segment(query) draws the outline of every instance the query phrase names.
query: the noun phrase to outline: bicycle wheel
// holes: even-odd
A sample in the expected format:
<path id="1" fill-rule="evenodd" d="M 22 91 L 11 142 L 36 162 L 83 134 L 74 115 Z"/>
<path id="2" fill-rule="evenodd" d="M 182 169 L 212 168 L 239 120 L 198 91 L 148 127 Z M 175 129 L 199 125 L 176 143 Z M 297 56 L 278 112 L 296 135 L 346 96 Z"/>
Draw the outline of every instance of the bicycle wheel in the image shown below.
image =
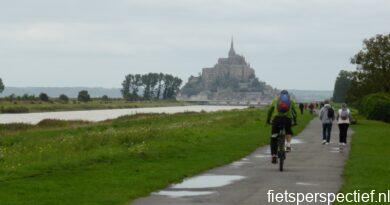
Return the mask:
<path id="1" fill-rule="evenodd" d="M 283 171 L 284 162 L 285 158 L 285 137 L 283 133 L 282 133 L 279 138 L 279 142 L 278 145 L 279 149 L 278 150 L 279 166 L 279 171 Z"/>
<path id="2" fill-rule="evenodd" d="M 284 161 L 284 157 L 281 157 L 279 160 L 279 171 L 283 172 Z"/>

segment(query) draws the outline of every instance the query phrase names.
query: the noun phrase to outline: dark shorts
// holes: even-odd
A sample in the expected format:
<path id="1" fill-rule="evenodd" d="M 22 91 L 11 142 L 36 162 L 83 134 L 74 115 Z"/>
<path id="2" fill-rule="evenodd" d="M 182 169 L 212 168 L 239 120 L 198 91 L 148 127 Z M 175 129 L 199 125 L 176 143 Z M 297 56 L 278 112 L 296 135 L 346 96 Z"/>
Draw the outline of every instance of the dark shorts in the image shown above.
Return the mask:
<path id="1" fill-rule="evenodd" d="M 281 126 L 283 126 L 284 124 L 285 130 L 287 135 L 293 135 L 292 128 L 291 130 L 292 124 L 292 120 L 290 118 L 281 116 L 276 116 L 272 121 L 272 133 L 270 134 L 278 134 L 280 132 Z"/>

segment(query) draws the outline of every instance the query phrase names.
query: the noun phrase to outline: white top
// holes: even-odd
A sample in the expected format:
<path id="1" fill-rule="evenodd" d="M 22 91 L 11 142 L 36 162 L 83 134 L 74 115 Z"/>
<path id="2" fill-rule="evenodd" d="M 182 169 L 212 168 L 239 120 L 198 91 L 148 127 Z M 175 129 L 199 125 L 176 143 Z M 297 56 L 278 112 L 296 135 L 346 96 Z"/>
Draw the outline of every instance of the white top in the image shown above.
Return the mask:
<path id="1" fill-rule="evenodd" d="M 350 111 L 347 107 L 348 117 L 346 120 L 341 119 L 341 115 L 342 109 L 339 109 L 338 112 L 337 120 L 338 124 L 343 124 L 345 123 L 350 124 Z"/>

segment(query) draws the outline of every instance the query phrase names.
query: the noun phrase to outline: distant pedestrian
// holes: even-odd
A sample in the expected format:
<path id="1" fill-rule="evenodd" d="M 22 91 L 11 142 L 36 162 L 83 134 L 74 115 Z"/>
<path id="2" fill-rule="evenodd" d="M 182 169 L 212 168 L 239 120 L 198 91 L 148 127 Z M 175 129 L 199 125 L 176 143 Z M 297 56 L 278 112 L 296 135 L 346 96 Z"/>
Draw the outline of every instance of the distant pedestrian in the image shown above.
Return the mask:
<path id="1" fill-rule="evenodd" d="M 304 106 L 305 107 L 303 103 L 301 103 L 303 102 L 299 103 L 299 108 L 302 115 L 303 115 L 304 110 Z"/>
<path id="2" fill-rule="evenodd" d="M 322 137 L 323 141 L 322 144 L 329 144 L 330 142 L 332 126 L 333 122 L 335 118 L 335 114 L 334 110 L 330 104 L 329 105 L 329 101 L 325 101 L 324 105 L 325 106 L 321 108 L 319 117 L 322 123 Z"/>
<path id="3" fill-rule="evenodd" d="M 341 107 L 342 108 L 338 110 L 337 117 L 336 117 L 339 129 L 339 139 L 340 147 L 342 147 L 346 145 L 347 141 L 347 135 L 348 129 L 352 119 L 350 110 L 348 109 L 346 104 L 344 102 Z"/>
<path id="4" fill-rule="evenodd" d="M 310 103 L 308 107 L 309 109 L 310 114 L 314 114 L 314 107 L 315 107 L 314 103 Z"/>

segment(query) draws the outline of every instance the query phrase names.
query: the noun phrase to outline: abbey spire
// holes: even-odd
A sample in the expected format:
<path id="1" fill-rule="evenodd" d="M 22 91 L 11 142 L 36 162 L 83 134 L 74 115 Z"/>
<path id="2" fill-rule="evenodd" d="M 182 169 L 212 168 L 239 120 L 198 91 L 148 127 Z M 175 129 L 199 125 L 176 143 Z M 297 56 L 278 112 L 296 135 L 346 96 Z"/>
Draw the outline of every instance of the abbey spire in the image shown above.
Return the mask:
<path id="1" fill-rule="evenodd" d="M 233 36 L 231 39 L 231 44 L 229 52 L 229 57 L 231 57 L 235 55 L 236 55 L 234 48 L 233 41 Z"/>

